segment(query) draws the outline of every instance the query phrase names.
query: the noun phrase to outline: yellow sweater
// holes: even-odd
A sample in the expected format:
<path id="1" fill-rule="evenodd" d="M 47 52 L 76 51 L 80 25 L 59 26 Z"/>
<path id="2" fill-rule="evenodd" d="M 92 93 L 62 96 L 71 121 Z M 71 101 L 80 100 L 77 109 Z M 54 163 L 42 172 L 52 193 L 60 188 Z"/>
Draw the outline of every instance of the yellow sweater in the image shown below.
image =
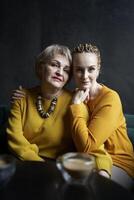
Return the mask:
<path id="1" fill-rule="evenodd" d="M 39 161 L 44 160 L 40 157 L 56 158 L 61 155 L 67 152 L 76 151 L 73 145 L 73 143 L 70 123 L 69 114 L 68 110 L 72 96 L 71 93 L 65 90 L 62 94 L 58 99 L 54 112 L 50 114 L 50 117 L 45 119 L 41 118 L 38 113 L 36 107 L 36 102 L 39 91 L 39 87 L 25 90 L 26 96 L 20 100 L 15 101 L 11 109 L 9 120 L 9 124 L 7 128 L 8 138 L 8 142 L 10 149 L 16 156 L 22 160 L 34 160 Z M 111 169 L 112 163 L 111 158 L 104 149 L 103 144 L 96 150 L 89 153 L 96 156 L 97 167 L 100 169 L 103 169 L 111 173 Z M 46 111 L 49 106 L 51 101 L 45 100 L 43 105 Z"/>
<path id="2" fill-rule="evenodd" d="M 90 100 L 86 105 L 82 103 L 78 105 L 71 105 L 70 108 L 72 120 L 73 138 L 76 146 L 79 151 L 87 152 L 92 152 L 103 144 L 105 144 L 105 148 L 112 158 L 113 164 L 125 170 L 130 176 L 134 177 L 134 156 L 133 147 L 128 137 L 127 132 L 125 119 L 123 114 L 121 102 L 118 94 L 113 90 L 103 85 L 102 89 L 98 96 L 94 100 Z M 89 119 L 87 123 L 87 118 L 84 113 L 88 106 Z"/>
<path id="3" fill-rule="evenodd" d="M 57 156 L 70 151 L 74 151 L 71 133 L 69 127 L 70 127 L 67 110 L 70 103 L 71 97 L 72 99 L 71 93 L 65 90 L 62 94 L 58 99 L 54 113 L 51 113 L 49 118 L 44 119 L 40 117 L 37 111 L 36 106 L 36 102 L 39 91 L 39 86 L 31 89 L 25 90 L 26 94 L 26 97 L 16 101 L 13 105 L 11 109 L 9 120 L 9 124 L 7 128 L 8 138 L 8 143 L 10 148 L 12 152 L 16 154 L 16 156 L 22 160 L 34 160 L 39 161 L 44 160 L 40 157 L 56 158 Z M 44 100 L 44 107 L 46 111 L 50 105 L 51 100 Z"/>

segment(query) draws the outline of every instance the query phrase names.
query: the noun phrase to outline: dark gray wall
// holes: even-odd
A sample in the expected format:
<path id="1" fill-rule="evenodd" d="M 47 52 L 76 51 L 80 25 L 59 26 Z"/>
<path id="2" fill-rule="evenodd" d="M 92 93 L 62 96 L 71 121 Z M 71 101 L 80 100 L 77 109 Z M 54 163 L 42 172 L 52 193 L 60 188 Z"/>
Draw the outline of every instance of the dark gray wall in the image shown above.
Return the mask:
<path id="1" fill-rule="evenodd" d="M 134 0 L 52 0 L 27 0 L 29 1 L 21 0 L 1 0 L 0 13 L 0 61 L 1 65 L 0 78 L 1 82 L 0 87 L 0 104 L 8 104 L 11 92 L 16 87 L 21 84 L 25 87 L 29 87 L 37 83 L 37 82 L 34 72 L 34 64 L 35 56 L 46 46 L 53 43 L 58 43 L 67 45 L 71 47 L 78 43 L 91 41 L 96 43 L 100 47 L 103 61 L 102 66 L 102 71 L 100 81 L 105 84 L 118 91 L 120 95 L 123 104 L 124 112 L 134 113 L 134 94 L 133 90 L 134 86 L 133 73 L 134 75 L 134 69 L 133 65 L 134 61 L 133 51 L 134 41 Z M 72 84 L 68 87 L 72 88 Z"/>

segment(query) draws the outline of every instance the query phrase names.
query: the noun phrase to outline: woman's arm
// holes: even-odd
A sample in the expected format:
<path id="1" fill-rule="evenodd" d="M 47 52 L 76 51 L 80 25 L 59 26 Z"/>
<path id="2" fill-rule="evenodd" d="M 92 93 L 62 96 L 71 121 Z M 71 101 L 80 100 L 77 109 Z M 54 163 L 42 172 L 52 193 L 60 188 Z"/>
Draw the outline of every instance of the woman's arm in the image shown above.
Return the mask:
<path id="1" fill-rule="evenodd" d="M 87 106 L 83 103 L 77 104 L 72 104 L 70 107 L 71 120 L 72 124 L 73 139 L 78 150 L 81 151 L 86 152 L 91 151 L 97 148 L 101 145 L 110 137 L 112 133 L 116 130 L 119 118 L 119 117 L 122 107 L 119 96 L 116 92 L 107 92 L 101 99 L 96 106 L 95 106 L 89 121 L 87 123 L 87 120 L 83 111 Z"/>
<path id="2" fill-rule="evenodd" d="M 10 149 L 16 156 L 22 160 L 30 160 L 43 161 L 43 160 L 38 154 L 39 149 L 38 148 L 36 144 L 32 144 L 24 137 L 23 132 L 23 121 L 22 117 L 23 113 L 23 108 L 25 101 L 25 99 L 20 99 L 22 100 L 16 100 L 12 105 L 8 122 L 7 132 L 8 138 L 8 144 Z"/>

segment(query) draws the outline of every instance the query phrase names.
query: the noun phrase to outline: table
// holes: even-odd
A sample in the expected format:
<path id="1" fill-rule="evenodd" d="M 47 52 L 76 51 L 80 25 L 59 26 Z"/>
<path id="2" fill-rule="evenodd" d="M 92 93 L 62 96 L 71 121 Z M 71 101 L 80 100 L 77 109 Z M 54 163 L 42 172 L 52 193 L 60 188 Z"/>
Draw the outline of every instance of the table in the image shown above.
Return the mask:
<path id="1" fill-rule="evenodd" d="M 62 178 L 61 174 L 58 170 L 54 161 L 39 162 L 33 161 L 21 161 L 16 163 L 16 171 L 14 175 L 10 181 L 5 187 L 0 189 L 0 200 L 29 200 L 76 200 L 108 200 L 125 199 L 129 200 L 134 199 L 134 195 L 119 185 L 110 180 L 103 177 L 94 172 L 89 181 L 89 185 L 86 187 L 78 185 L 67 185 Z"/>

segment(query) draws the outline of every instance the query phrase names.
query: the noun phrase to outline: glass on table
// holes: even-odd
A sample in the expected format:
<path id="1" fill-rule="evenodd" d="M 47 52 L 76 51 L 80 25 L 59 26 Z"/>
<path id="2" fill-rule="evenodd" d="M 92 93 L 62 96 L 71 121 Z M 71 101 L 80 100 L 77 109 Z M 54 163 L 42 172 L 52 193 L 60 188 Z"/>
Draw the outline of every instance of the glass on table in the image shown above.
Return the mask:
<path id="1" fill-rule="evenodd" d="M 67 153 L 57 158 L 56 164 L 58 169 L 60 170 L 64 179 L 67 183 L 76 184 L 86 184 L 88 180 L 88 179 L 92 173 L 96 168 L 96 166 L 95 157 L 91 155 L 85 153 L 73 152 L 69 152 L 71 153 Z"/>
<path id="2" fill-rule="evenodd" d="M 16 164 L 15 159 L 13 156 L 6 154 L 2 154 L 4 155 L 0 155 L 0 188 L 2 187 L 9 182 L 9 181 L 15 172 L 16 168 Z"/>

